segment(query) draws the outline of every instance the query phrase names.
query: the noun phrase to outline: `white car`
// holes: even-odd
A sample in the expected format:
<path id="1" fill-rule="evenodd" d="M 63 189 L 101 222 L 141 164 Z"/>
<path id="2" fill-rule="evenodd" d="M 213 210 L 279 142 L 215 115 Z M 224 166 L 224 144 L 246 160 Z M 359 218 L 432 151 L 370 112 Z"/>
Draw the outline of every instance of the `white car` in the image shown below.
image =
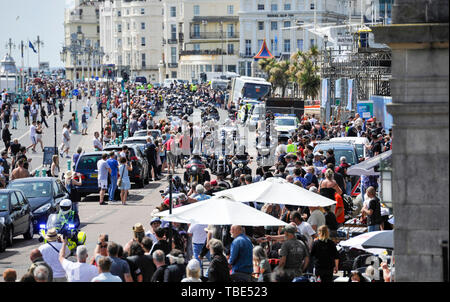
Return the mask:
<path id="1" fill-rule="evenodd" d="M 291 135 L 297 130 L 299 122 L 299 119 L 294 115 L 275 115 L 275 128 L 278 132 L 280 134 L 286 134 Z"/>
<path id="2" fill-rule="evenodd" d="M 369 157 L 369 151 L 368 147 L 370 146 L 369 140 L 365 137 L 335 137 L 337 138 L 332 138 L 331 137 L 330 142 L 350 142 L 354 144 L 356 148 L 358 159 L 367 158 Z"/>

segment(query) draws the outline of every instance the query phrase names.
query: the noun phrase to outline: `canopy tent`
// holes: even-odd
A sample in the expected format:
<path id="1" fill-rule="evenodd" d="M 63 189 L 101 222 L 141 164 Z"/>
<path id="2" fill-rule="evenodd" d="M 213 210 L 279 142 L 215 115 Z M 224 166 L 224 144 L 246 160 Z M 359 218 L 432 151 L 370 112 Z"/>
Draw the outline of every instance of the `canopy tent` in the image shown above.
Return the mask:
<path id="1" fill-rule="evenodd" d="M 173 210 L 171 215 L 168 210 L 155 214 L 155 216 L 160 216 L 164 221 L 184 223 L 197 224 L 228 225 L 257 226 L 284 226 L 288 224 L 274 217 L 245 204 L 231 199 L 227 197 L 212 197 L 212 198 L 177 208 Z"/>
<path id="2" fill-rule="evenodd" d="M 246 202 L 254 201 L 264 203 L 269 203 L 300 206 L 316 206 L 323 207 L 330 206 L 337 203 L 335 201 L 300 187 L 280 178 L 271 177 L 263 181 L 257 182 L 247 185 L 229 189 L 214 193 L 215 196 L 227 196 L 232 199 L 237 201 Z"/>
<path id="3" fill-rule="evenodd" d="M 391 157 L 392 155 L 392 150 L 391 150 L 384 152 L 374 157 L 368 159 L 360 163 L 355 165 L 348 168 L 347 173 L 349 175 L 359 176 L 363 175 L 368 176 L 375 175 L 379 175 L 380 173 L 375 171 L 374 168 L 375 166 L 379 165 L 381 160 L 385 160 Z"/>
<path id="4" fill-rule="evenodd" d="M 266 40 L 264 39 L 260 50 L 257 55 L 256 54 L 253 58 L 256 60 L 261 59 L 274 58 L 274 57 L 269 50 L 266 43 Z"/>

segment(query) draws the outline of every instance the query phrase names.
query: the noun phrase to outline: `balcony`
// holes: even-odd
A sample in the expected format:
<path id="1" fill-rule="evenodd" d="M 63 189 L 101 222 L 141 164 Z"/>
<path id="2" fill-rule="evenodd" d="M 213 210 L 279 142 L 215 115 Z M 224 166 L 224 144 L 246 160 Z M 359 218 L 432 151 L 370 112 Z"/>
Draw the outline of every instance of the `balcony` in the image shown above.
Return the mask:
<path id="1" fill-rule="evenodd" d="M 178 67 L 178 63 L 168 63 L 168 68 L 177 68 Z"/>
<path id="2" fill-rule="evenodd" d="M 224 32 L 222 38 L 222 34 L 219 30 L 219 32 L 191 32 L 190 34 L 190 38 L 193 39 L 239 39 L 239 33 L 237 32 Z"/>
<path id="3" fill-rule="evenodd" d="M 221 49 L 217 49 L 215 50 L 188 50 L 180 51 L 180 56 L 187 55 L 232 55 L 235 54 L 231 52 L 229 53 L 225 52 L 227 51 L 222 51 Z"/>
<path id="4" fill-rule="evenodd" d="M 256 55 L 255 53 L 251 54 L 243 53 L 239 53 L 239 56 L 242 58 L 252 58 Z"/>
<path id="5" fill-rule="evenodd" d="M 177 39 L 169 39 L 167 40 L 168 44 L 177 44 Z"/>

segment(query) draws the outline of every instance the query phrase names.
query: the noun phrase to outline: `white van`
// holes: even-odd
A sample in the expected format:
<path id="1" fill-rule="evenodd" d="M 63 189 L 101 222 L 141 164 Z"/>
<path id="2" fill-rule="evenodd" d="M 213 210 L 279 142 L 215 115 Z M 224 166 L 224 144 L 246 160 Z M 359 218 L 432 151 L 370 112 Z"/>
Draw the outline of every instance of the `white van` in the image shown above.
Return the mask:
<path id="1" fill-rule="evenodd" d="M 176 85 L 180 84 L 179 83 L 177 79 L 171 78 L 167 78 L 169 79 L 165 79 L 163 85 L 164 88 L 170 88 L 171 86 L 171 84 Z"/>

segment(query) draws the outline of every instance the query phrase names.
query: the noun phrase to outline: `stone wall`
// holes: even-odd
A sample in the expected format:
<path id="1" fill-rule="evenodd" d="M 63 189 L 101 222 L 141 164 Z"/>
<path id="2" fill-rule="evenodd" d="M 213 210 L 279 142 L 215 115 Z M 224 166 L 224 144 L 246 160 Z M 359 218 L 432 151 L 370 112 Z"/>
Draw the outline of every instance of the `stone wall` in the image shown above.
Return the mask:
<path id="1" fill-rule="evenodd" d="M 393 103 L 387 109 L 393 116 L 393 134 L 394 138 L 392 162 L 393 174 L 393 207 L 395 218 L 394 246 L 396 274 L 396 281 L 442 281 L 442 259 L 440 242 L 449 238 L 449 89 L 448 0 L 395 0 L 393 11 L 393 25 L 373 29 L 376 42 L 388 44 L 392 50 L 392 77 L 391 84 Z"/>

